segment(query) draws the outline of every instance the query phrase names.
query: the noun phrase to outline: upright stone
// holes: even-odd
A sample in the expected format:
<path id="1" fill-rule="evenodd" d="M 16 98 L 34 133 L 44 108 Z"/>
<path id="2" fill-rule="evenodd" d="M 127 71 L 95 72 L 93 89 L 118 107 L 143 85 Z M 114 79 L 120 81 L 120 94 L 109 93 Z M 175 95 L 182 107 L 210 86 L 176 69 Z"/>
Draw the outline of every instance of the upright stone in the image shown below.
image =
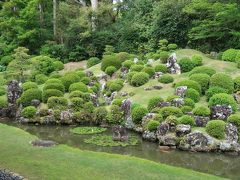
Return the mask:
<path id="1" fill-rule="evenodd" d="M 132 120 L 131 111 L 131 107 L 132 103 L 129 99 L 125 99 L 125 101 L 124 99 L 121 106 L 121 110 L 122 109 L 124 113 L 124 117 L 125 123 L 126 128 L 131 129 L 134 127 L 134 124 Z"/>
<path id="2" fill-rule="evenodd" d="M 116 125 L 112 127 L 113 136 L 112 136 L 114 141 L 127 141 L 128 139 L 128 134 L 126 128 L 120 125 Z"/>

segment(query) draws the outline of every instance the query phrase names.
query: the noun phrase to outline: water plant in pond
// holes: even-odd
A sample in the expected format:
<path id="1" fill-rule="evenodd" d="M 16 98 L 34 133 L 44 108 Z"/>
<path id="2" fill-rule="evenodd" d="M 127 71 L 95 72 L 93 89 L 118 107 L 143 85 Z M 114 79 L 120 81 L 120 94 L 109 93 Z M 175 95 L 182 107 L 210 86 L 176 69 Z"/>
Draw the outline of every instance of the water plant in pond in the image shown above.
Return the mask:
<path id="1" fill-rule="evenodd" d="M 123 146 L 123 147 L 131 145 L 136 145 L 138 144 L 138 140 L 137 137 L 133 136 L 129 136 L 128 140 L 126 141 L 114 141 L 112 137 L 113 136 L 107 135 L 100 135 L 96 136 L 91 137 L 93 138 L 85 139 L 84 141 L 85 143 L 98 145 L 99 146 L 108 146 L 112 147 L 117 146 Z"/>
<path id="2" fill-rule="evenodd" d="M 78 128 L 74 128 L 70 130 L 72 133 L 77 134 L 84 135 L 91 134 L 95 134 L 104 132 L 108 129 L 107 128 L 95 127 L 76 127 Z"/>

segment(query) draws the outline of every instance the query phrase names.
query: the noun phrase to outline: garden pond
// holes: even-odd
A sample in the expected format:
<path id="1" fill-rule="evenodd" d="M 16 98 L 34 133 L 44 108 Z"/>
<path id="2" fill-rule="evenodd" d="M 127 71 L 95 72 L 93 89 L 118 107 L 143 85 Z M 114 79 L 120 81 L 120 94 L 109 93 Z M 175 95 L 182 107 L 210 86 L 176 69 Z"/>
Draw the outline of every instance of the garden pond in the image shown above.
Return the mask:
<path id="1" fill-rule="evenodd" d="M 229 155 L 217 153 L 198 153 L 176 150 L 167 151 L 163 151 L 159 149 L 157 144 L 145 141 L 142 140 L 141 136 L 131 132 L 130 133 L 134 134 L 139 140 L 139 144 L 134 146 L 118 147 L 104 147 L 85 143 L 84 140 L 90 138 L 95 135 L 80 135 L 70 132 L 70 128 L 71 129 L 75 127 L 63 126 L 43 126 L 25 125 L 21 124 L 11 121 L 4 120 L 0 120 L 1 123 L 3 123 L 20 128 L 36 136 L 41 139 L 46 140 L 52 140 L 58 142 L 56 143 L 65 144 L 77 148 L 84 150 L 88 150 L 92 151 L 112 153 L 133 156 L 159 162 L 170 165 L 175 166 L 191 169 L 198 171 L 232 179 L 240 179 L 240 157 L 236 156 Z M 108 131 L 101 133 L 105 135 L 110 135 L 112 131 L 106 130 Z"/>

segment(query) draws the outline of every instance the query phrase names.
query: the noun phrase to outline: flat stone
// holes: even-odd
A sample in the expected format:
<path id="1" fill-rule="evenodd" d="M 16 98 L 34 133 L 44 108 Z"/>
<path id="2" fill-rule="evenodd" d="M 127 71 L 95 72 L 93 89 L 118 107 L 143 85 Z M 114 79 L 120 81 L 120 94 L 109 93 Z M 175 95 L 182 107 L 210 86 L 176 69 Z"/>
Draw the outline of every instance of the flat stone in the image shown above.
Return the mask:
<path id="1" fill-rule="evenodd" d="M 57 145 L 57 143 L 53 141 L 49 140 L 38 140 L 40 139 L 29 142 L 34 146 L 47 147 L 49 147 Z"/>

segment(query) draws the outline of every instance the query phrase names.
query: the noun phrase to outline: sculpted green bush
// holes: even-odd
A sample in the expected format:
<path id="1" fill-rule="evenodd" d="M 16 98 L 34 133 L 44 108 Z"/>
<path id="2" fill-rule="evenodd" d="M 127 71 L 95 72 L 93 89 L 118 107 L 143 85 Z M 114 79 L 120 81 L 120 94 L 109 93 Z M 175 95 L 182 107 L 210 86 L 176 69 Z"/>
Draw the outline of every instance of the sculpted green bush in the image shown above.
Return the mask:
<path id="1" fill-rule="evenodd" d="M 62 84 L 62 81 L 59 79 L 55 78 L 51 78 L 49 79 L 44 83 L 47 84 Z"/>
<path id="2" fill-rule="evenodd" d="M 198 73 L 204 74 L 208 74 L 210 77 L 216 73 L 216 69 L 215 71 L 213 68 L 205 66 L 198 66 L 200 67 L 195 67 L 194 69 L 190 71 L 189 75 L 191 76 L 193 74 L 200 74 Z"/>
<path id="3" fill-rule="evenodd" d="M 196 68 L 196 66 L 200 66 L 203 65 L 203 61 L 202 63 L 203 59 L 201 55 L 195 55 L 192 57 L 192 61 L 195 66 Z"/>
<path id="4" fill-rule="evenodd" d="M 50 97 L 56 96 L 57 97 L 62 97 L 63 96 L 63 92 L 56 89 L 48 89 L 44 91 L 43 90 L 42 96 L 43 102 L 46 103 Z"/>
<path id="5" fill-rule="evenodd" d="M 193 107 L 184 105 L 185 106 L 183 106 L 180 108 L 183 113 L 186 114 L 192 111 L 193 109 Z"/>
<path id="6" fill-rule="evenodd" d="M 75 97 L 70 99 L 70 103 L 71 109 L 72 107 L 75 111 L 79 111 L 83 108 L 84 102 L 85 101 L 81 98 L 79 97 Z"/>
<path id="7" fill-rule="evenodd" d="M 36 115 L 37 109 L 33 106 L 28 106 L 24 108 L 21 113 L 22 117 L 27 118 L 32 118 Z"/>
<path id="8" fill-rule="evenodd" d="M 185 115 L 181 117 L 178 119 L 179 124 L 182 124 L 194 126 L 195 125 L 195 121 L 194 118 L 188 115 Z"/>
<path id="9" fill-rule="evenodd" d="M 167 64 L 167 60 L 169 57 L 169 53 L 166 51 L 161 51 L 159 54 L 159 55 L 161 62 L 165 64 L 166 62 Z"/>
<path id="10" fill-rule="evenodd" d="M 85 84 L 85 85 L 89 85 L 90 81 L 91 83 L 91 78 L 89 77 L 83 77 L 82 79 L 81 77 L 81 82 Z"/>
<path id="11" fill-rule="evenodd" d="M 167 73 L 168 71 L 167 67 L 165 67 L 167 66 L 163 64 L 159 64 L 155 66 L 155 71 L 158 72 Z"/>
<path id="12" fill-rule="evenodd" d="M 184 72 L 188 72 L 192 70 L 195 66 L 194 62 L 189 58 L 187 57 L 185 57 L 181 59 L 180 58 L 179 62 L 178 62 L 181 68 L 181 71 Z"/>
<path id="13" fill-rule="evenodd" d="M 117 70 L 121 67 L 121 63 L 123 63 L 115 56 L 117 55 L 113 55 L 113 54 L 111 55 L 104 55 L 102 61 L 101 66 L 101 70 L 104 71 L 105 71 L 106 68 L 110 66 L 114 66 Z"/>
<path id="14" fill-rule="evenodd" d="M 240 76 L 239 76 L 235 78 L 234 81 L 234 92 L 240 91 Z"/>
<path id="15" fill-rule="evenodd" d="M 79 82 L 71 84 L 69 88 L 69 92 L 78 91 L 84 92 L 88 92 L 88 88 L 85 84 L 81 82 Z"/>
<path id="16" fill-rule="evenodd" d="M 132 115 L 133 121 L 135 124 L 141 124 L 142 120 L 142 119 L 148 112 L 147 108 L 140 106 L 135 107 L 132 111 Z"/>
<path id="17" fill-rule="evenodd" d="M 200 74 L 192 74 L 189 79 L 195 81 L 200 84 L 201 88 L 203 94 L 205 94 L 205 91 L 209 88 L 210 76 L 206 74 L 202 74 L 198 73 Z"/>
<path id="18" fill-rule="evenodd" d="M 59 109 L 57 108 L 67 107 L 68 105 L 68 100 L 66 98 L 62 97 L 57 97 L 53 96 L 49 98 L 47 102 L 48 108 Z"/>
<path id="19" fill-rule="evenodd" d="M 148 110 L 150 111 L 156 107 L 157 107 L 158 103 L 162 102 L 165 100 L 163 98 L 159 97 L 154 97 L 150 99 L 148 103 Z"/>
<path id="20" fill-rule="evenodd" d="M 123 62 L 122 65 L 122 66 L 127 68 L 130 69 L 133 64 L 134 66 L 134 62 L 131 60 L 127 60 Z"/>
<path id="21" fill-rule="evenodd" d="M 188 98 L 192 99 L 195 103 L 199 102 L 200 98 L 200 96 L 199 92 L 194 89 L 191 88 L 187 89 L 187 90 L 185 94 L 185 97 Z"/>
<path id="22" fill-rule="evenodd" d="M 180 117 L 184 114 L 183 113 L 180 108 L 171 106 L 167 107 L 164 107 L 160 109 L 160 113 L 163 117 L 164 119 L 171 115 L 178 117 Z"/>
<path id="23" fill-rule="evenodd" d="M 65 87 L 65 90 L 68 91 L 71 84 L 75 83 L 80 81 L 80 80 L 79 76 L 75 73 L 67 73 L 69 74 L 65 74 L 61 79 L 62 82 Z"/>
<path id="24" fill-rule="evenodd" d="M 100 63 L 101 61 L 99 58 L 95 57 L 90 57 L 92 58 L 88 59 L 87 64 L 87 68 L 89 68 L 95 65 Z"/>
<path id="25" fill-rule="evenodd" d="M 149 80 L 149 75 L 147 73 L 141 72 L 137 72 L 139 73 L 134 74 L 131 80 L 131 85 L 136 86 L 136 87 L 141 86 L 148 82 Z"/>
<path id="26" fill-rule="evenodd" d="M 184 104 L 185 106 L 189 106 L 193 108 L 195 107 L 195 103 L 192 99 L 188 98 L 184 98 Z"/>
<path id="27" fill-rule="evenodd" d="M 107 111 L 106 107 L 98 107 L 94 109 L 94 120 L 95 124 L 101 124 L 103 122 L 104 124 L 107 120 L 108 111 Z"/>
<path id="28" fill-rule="evenodd" d="M 240 130 L 240 114 L 239 113 L 237 114 L 233 114 L 228 117 L 227 122 L 230 123 L 235 124 L 233 125 L 237 126 L 239 132 Z"/>
<path id="29" fill-rule="evenodd" d="M 42 91 L 38 89 L 34 89 L 36 88 L 32 89 L 28 89 L 28 90 L 23 92 L 23 93 L 19 99 L 19 104 L 20 102 L 23 106 L 24 107 L 29 106 L 31 105 L 31 101 L 35 99 L 42 101 Z"/>
<path id="30" fill-rule="evenodd" d="M 111 76 L 118 70 L 113 66 L 109 66 L 105 69 L 105 73 L 110 76 Z"/>
<path id="31" fill-rule="evenodd" d="M 177 44 L 168 44 L 167 49 L 168 47 L 168 50 L 172 51 L 170 50 L 175 50 L 179 47 L 178 46 Z"/>
<path id="32" fill-rule="evenodd" d="M 233 49 L 229 49 L 225 51 L 224 51 L 222 56 L 222 60 L 226 61 L 235 62 L 236 61 L 236 57 L 239 51 L 240 50 Z"/>
<path id="33" fill-rule="evenodd" d="M 210 114 L 210 109 L 206 106 L 199 106 L 193 109 L 194 116 L 195 115 L 200 116 L 209 116 Z"/>
<path id="34" fill-rule="evenodd" d="M 53 67 L 55 71 L 59 71 L 63 69 L 64 69 L 64 64 L 60 61 L 54 61 L 53 63 Z"/>
<path id="35" fill-rule="evenodd" d="M 234 84 L 233 79 L 229 75 L 222 73 L 216 73 L 218 74 L 214 74 L 210 79 L 210 87 L 219 87 L 227 90 L 229 94 L 230 93 L 233 93 L 234 89 Z"/>
<path id="36" fill-rule="evenodd" d="M 155 120 L 150 120 L 147 125 L 147 127 L 148 131 L 152 132 L 157 130 L 157 129 L 160 124 L 161 123 Z"/>
<path id="37" fill-rule="evenodd" d="M 142 71 L 148 74 L 150 78 L 151 77 L 155 74 L 155 71 L 153 67 L 146 67 L 148 66 L 144 67 L 144 69 Z"/>
<path id="38" fill-rule="evenodd" d="M 171 83 L 175 80 L 174 79 L 171 75 L 167 74 L 165 74 L 161 76 L 158 78 L 158 80 L 161 84 L 162 83 L 166 84 Z"/>
<path id="39" fill-rule="evenodd" d="M 116 105 L 112 105 L 110 108 L 110 112 L 107 117 L 107 122 L 110 124 L 121 124 L 123 122 L 124 118 L 124 114 L 121 108 L 122 107 L 120 107 Z"/>
<path id="40" fill-rule="evenodd" d="M 132 71 L 128 73 L 127 76 L 127 80 L 130 84 L 131 83 L 132 77 L 138 72 L 134 71 Z"/>
<path id="41" fill-rule="evenodd" d="M 175 84 L 175 88 L 176 88 L 180 86 L 188 86 L 186 87 L 190 88 L 194 89 L 200 93 L 201 93 L 201 88 L 200 84 L 195 81 L 191 80 L 185 80 L 178 82 Z"/>
<path id="42" fill-rule="evenodd" d="M 225 122 L 221 120 L 212 120 L 208 122 L 206 126 L 206 131 L 209 135 L 218 139 L 224 139 L 225 135 Z"/>
<path id="43" fill-rule="evenodd" d="M 8 105 L 7 98 L 5 96 L 1 96 L 0 99 L 0 108 L 6 108 Z"/>
<path id="44" fill-rule="evenodd" d="M 26 90 L 34 88 L 37 89 L 38 87 L 37 83 L 33 82 L 26 82 L 22 84 L 22 87 L 25 92 Z"/>
<path id="45" fill-rule="evenodd" d="M 43 90 L 44 91 L 48 89 L 56 89 L 64 93 L 65 92 L 65 88 L 63 84 L 61 83 L 48 83 L 44 85 Z"/>
<path id="46" fill-rule="evenodd" d="M 228 91 L 227 90 L 220 87 L 210 87 L 206 92 L 206 96 L 208 101 L 213 95 L 221 93 L 228 93 Z"/>
<path id="47" fill-rule="evenodd" d="M 144 66 L 143 65 L 135 64 L 136 65 L 132 65 L 130 69 L 130 71 L 134 71 L 139 72 L 143 70 Z"/>

